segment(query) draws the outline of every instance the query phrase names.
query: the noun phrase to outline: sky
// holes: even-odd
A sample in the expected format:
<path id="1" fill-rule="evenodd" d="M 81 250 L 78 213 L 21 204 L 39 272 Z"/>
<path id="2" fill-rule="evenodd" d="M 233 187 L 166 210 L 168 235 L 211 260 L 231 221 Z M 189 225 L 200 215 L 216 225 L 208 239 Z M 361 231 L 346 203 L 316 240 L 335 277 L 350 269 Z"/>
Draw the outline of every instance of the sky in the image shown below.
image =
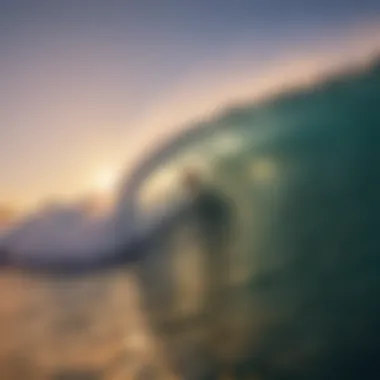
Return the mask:
<path id="1" fill-rule="evenodd" d="M 72 199 L 104 189 L 123 171 L 127 172 L 158 140 L 179 129 L 189 120 L 195 119 L 238 100 L 254 98 L 260 94 L 297 81 L 306 81 L 321 70 L 380 51 L 380 2 L 373 0 L 352 1 L 344 0 L 266 0 L 208 0 L 126 0 L 0 1 L 0 204 L 23 210 L 54 199 Z"/>

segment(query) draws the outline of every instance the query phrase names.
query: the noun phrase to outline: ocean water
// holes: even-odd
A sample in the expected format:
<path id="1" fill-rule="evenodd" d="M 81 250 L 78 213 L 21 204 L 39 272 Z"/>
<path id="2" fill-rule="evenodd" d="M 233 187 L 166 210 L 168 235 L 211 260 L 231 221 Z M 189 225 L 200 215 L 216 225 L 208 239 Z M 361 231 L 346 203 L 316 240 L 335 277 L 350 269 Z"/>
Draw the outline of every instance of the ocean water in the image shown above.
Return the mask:
<path id="1" fill-rule="evenodd" d="M 213 122 L 210 133 L 181 146 L 181 150 L 193 149 L 201 152 L 203 162 L 207 162 L 221 190 L 228 192 L 237 212 L 237 243 L 230 253 L 230 264 L 224 276 L 229 282 L 223 290 L 223 306 L 203 318 L 208 306 L 205 302 L 191 318 L 178 317 L 178 308 L 170 309 L 173 289 L 177 302 L 190 300 L 190 292 L 178 296 L 177 289 L 189 287 L 186 278 L 191 266 L 185 263 L 183 271 L 172 267 L 172 258 L 185 255 L 185 243 L 171 250 L 165 245 L 148 256 L 143 265 L 143 291 L 150 307 L 148 315 L 164 344 L 170 365 L 181 373 L 184 379 L 214 379 L 224 371 L 231 370 L 237 379 L 254 378 L 272 380 L 368 379 L 377 378 L 380 371 L 380 342 L 378 335 L 380 324 L 380 305 L 378 298 L 380 287 L 379 231 L 380 227 L 380 115 L 378 109 L 380 94 L 380 71 L 378 66 L 367 71 L 347 74 L 302 91 L 287 94 L 264 104 L 232 110 Z M 221 146 L 217 137 L 224 136 L 230 141 L 232 136 L 244 136 L 244 145 L 225 159 L 214 155 L 213 145 Z M 235 264 L 246 272 L 242 280 L 230 281 Z M 204 273 L 202 277 L 207 280 L 210 274 Z"/>
<path id="2" fill-rule="evenodd" d="M 30 275 L 12 270 L 6 270 L 0 274 L 0 337 L 0 378 L 6 380 L 81 380 L 97 380 L 140 379 L 148 372 L 153 374 L 155 378 L 167 378 L 168 372 L 158 358 L 154 342 L 141 310 L 138 291 L 132 270 L 117 270 L 94 276 L 50 278 L 41 276 Z"/>

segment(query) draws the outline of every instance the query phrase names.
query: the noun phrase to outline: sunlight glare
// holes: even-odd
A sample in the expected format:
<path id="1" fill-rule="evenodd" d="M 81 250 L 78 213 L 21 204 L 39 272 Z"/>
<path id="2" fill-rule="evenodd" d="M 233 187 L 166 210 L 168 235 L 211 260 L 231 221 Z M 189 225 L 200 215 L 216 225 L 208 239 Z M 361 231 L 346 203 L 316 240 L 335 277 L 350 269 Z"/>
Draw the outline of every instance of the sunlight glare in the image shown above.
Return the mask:
<path id="1" fill-rule="evenodd" d="M 108 193 L 113 192 L 115 188 L 118 180 L 118 173 L 117 171 L 112 169 L 113 168 L 104 168 L 97 173 L 94 179 L 94 186 L 96 190 L 102 193 Z"/>

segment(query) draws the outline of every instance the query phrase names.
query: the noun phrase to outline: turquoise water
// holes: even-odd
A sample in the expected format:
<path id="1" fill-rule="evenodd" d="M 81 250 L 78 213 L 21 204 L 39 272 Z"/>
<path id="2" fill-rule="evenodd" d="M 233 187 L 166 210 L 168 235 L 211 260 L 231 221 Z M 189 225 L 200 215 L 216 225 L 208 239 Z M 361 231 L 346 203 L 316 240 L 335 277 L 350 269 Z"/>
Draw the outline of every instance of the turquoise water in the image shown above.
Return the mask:
<path id="1" fill-rule="evenodd" d="M 160 251 L 157 247 L 142 265 L 143 278 L 150 311 L 148 315 L 157 332 L 163 339 L 169 361 L 186 378 L 209 379 L 213 372 L 233 370 L 238 377 L 255 376 L 260 379 L 351 379 L 376 377 L 380 369 L 377 358 L 380 353 L 380 343 L 376 333 L 380 326 L 380 306 L 377 296 L 380 290 L 379 260 L 380 200 L 380 115 L 378 111 L 380 96 L 379 68 L 335 79 L 305 91 L 286 95 L 259 106 L 237 109 L 214 121 L 212 133 L 200 135 L 199 142 L 194 138 L 180 149 L 198 151 L 212 179 L 219 186 L 219 190 L 228 193 L 237 212 L 238 227 L 234 246 L 230 251 L 231 261 L 225 276 L 228 280 L 223 292 L 223 308 L 207 313 L 208 305 L 202 302 L 202 290 L 197 289 L 200 303 L 184 316 L 178 310 L 178 304 L 185 300 L 190 301 L 189 288 L 178 297 L 178 290 L 183 288 L 190 265 L 179 268 L 172 265 L 173 257 L 185 256 L 184 248 L 169 248 L 172 238 L 168 237 Z M 222 134 L 231 141 L 232 136 L 244 136 L 243 143 L 233 155 L 217 156 L 210 148 Z M 167 158 L 169 165 L 179 159 L 174 155 Z M 182 226 L 174 226 L 178 234 Z M 195 272 L 203 270 L 200 264 Z M 172 309 L 172 296 L 176 300 Z"/>

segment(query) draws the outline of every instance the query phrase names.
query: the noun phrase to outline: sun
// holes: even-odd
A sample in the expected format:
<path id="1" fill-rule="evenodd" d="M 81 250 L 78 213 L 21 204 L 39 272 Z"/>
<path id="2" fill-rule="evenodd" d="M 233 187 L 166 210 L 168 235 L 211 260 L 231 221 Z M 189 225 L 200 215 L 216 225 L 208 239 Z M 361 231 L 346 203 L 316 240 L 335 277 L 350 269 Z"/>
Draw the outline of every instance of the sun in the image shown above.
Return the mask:
<path id="1" fill-rule="evenodd" d="M 96 191 L 100 193 L 107 194 L 112 193 L 115 189 L 117 184 L 118 178 L 118 172 L 115 170 L 111 168 L 103 168 L 96 173 L 94 177 L 93 185 Z"/>

